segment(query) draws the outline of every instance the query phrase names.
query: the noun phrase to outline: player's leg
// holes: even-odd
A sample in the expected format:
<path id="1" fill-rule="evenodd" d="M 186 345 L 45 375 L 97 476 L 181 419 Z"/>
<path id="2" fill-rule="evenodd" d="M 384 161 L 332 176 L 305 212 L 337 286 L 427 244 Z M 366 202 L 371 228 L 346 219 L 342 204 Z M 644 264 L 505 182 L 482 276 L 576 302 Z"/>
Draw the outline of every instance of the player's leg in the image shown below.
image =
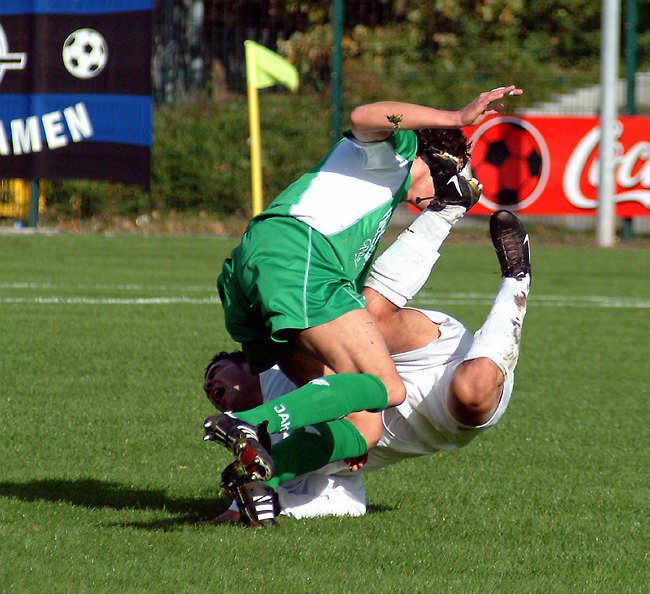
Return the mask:
<path id="1" fill-rule="evenodd" d="M 432 269 L 440 256 L 439 251 L 455 224 L 462 218 L 466 211 L 465 206 L 449 205 L 439 211 L 425 209 L 398 237 L 393 244 L 380 255 L 375 262 L 366 283 L 367 287 L 372 288 L 398 307 L 403 307 L 422 287 L 429 277 Z"/>
<path id="2" fill-rule="evenodd" d="M 331 463 L 364 455 L 368 450 L 365 440 L 355 426 L 348 419 L 338 419 L 299 429 L 273 446 L 273 458 L 276 470 L 275 475 L 267 484 L 275 488 L 279 484 L 309 472 L 321 469 Z"/>
<path id="3" fill-rule="evenodd" d="M 222 475 L 221 484 L 226 494 L 235 499 L 240 510 L 252 525 L 259 526 L 273 524 L 275 518 L 280 512 L 276 492 L 278 485 L 342 459 L 362 456 L 368 449 L 365 440 L 351 422 L 345 419 L 339 419 L 296 430 L 287 437 L 274 445 L 272 453 L 275 472 L 274 476 L 265 482 L 251 481 L 248 470 L 244 468 L 237 461 L 227 466 Z"/>
<path id="4" fill-rule="evenodd" d="M 428 204 L 421 213 L 385 252 L 378 257 L 365 285 L 372 288 L 398 307 L 403 307 L 419 290 L 427 280 L 434 265 L 439 257 L 439 249 L 453 227 L 478 200 L 482 188 L 477 180 L 468 181 L 458 170 L 459 160 L 451 155 L 433 151 L 426 151 L 414 162 L 411 173 L 412 178 L 433 179 L 434 195 L 427 199 Z M 416 198 L 415 202 L 424 203 L 422 198 Z M 410 196 L 408 201 L 414 203 Z"/>
<path id="5" fill-rule="evenodd" d="M 531 271 L 528 236 L 522 223 L 516 216 L 507 211 L 497 211 L 490 218 L 490 233 L 501 268 L 503 277 L 498 294 L 484 324 L 475 334 L 473 343 L 463 362 L 456 368 L 450 387 L 450 409 L 455 418 L 466 425 L 478 426 L 488 421 L 498 406 L 505 377 L 513 373 L 518 360 L 522 327 L 525 315 L 530 284 Z"/>
<path id="6" fill-rule="evenodd" d="M 354 309 L 326 323 L 300 331 L 295 336 L 294 341 L 304 350 L 312 355 L 338 374 L 370 374 L 378 378 L 385 387 L 387 394 L 387 406 L 395 406 L 403 402 L 406 392 L 402 381 L 397 372 L 384 339 L 377 325 L 366 309 Z M 368 406 L 357 410 L 381 408 Z M 354 411 L 348 410 L 345 414 Z"/>
<path id="7" fill-rule="evenodd" d="M 439 335 L 437 326 L 417 310 L 402 308 L 422 287 L 429 277 L 432 269 L 439 257 L 440 247 L 456 223 L 464 214 L 466 208 L 456 205 L 449 205 L 440 211 L 426 210 L 416 218 L 410 226 L 398 236 L 397 240 L 383 252 L 375 262 L 362 293 L 366 300 L 366 307 L 380 329 L 391 353 L 404 352 L 422 347 L 436 339 Z"/>
<path id="8" fill-rule="evenodd" d="M 439 257 L 440 248 L 454 226 L 477 201 L 479 194 L 477 193 L 455 203 L 446 203 L 444 196 L 437 196 L 431 207 L 426 208 L 397 239 L 375 262 L 362 293 L 366 300 L 366 307 L 379 327 L 392 354 L 424 347 L 438 337 L 437 327 L 415 310 L 401 309 L 424 285 Z"/>
<path id="9" fill-rule="evenodd" d="M 363 308 L 364 300 L 354 289 L 354 279 L 347 279 L 329 242 L 309 227 L 292 219 L 277 217 L 257 223 L 244 237 L 241 248 L 224 269 L 219 285 L 232 337 L 241 341 L 253 372 L 257 372 L 301 347 L 338 373 L 321 381 L 314 381 L 287 396 L 286 400 L 234 415 L 214 415 L 205 422 L 206 439 L 223 443 L 244 463 L 251 450 L 260 454 L 250 463 L 262 466 L 261 477 L 268 477 L 265 449 L 259 438 L 254 444 L 258 424 L 266 420 L 272 433 L 341 417 L 355 410 L 380 409 L 404 399 L 404 389 L 380 334 Z M 286 258 L 287 253 L 296 253 L 294 258 Z"/>

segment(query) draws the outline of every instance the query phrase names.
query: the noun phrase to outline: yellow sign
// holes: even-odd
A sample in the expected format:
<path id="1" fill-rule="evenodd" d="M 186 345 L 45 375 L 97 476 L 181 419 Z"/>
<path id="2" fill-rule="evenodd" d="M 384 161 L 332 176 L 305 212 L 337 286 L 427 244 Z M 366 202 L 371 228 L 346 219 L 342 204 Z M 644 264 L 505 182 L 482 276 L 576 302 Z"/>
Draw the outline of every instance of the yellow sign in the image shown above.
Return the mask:
<path id="1" fill-rule="evenodd" d="M 21 220 L 25 220 L 28 218 L 30 206 L 30 180 L 20 179 L 15 179 L 11 180 L 0 180 L 0 217 L 11 218 Z M 42 184 L 39 184 L 39 213 L 45 212 L 45 203 Z"/>

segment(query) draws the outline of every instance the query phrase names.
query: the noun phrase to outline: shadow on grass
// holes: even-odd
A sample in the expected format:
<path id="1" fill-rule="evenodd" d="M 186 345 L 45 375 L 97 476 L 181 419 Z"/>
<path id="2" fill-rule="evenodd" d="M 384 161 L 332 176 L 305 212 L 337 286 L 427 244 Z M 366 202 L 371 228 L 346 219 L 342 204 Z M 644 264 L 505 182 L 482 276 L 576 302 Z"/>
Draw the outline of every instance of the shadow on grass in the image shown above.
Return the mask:
<path id="1" fill-rule="evenodd" d="M 179 517 L 147 522 L 119 523 L 113 524 L 122 526 L 156 530 L 167 529 L 184 524 L 203 524 L 226 509 L 229 504 L 223 497 L 209 498 L 178 499 L 167 495 L 162 489 L 139 489 L 117 483 L 87 478 L 85 479 L 48 479 L 23 482 L 0 482 L 0 497 L 13 498 L 28 501 L 64 502 L 88 508 L 108 508 L 116 510 L 156 510 L 178 515 Z"/>
<path id="2" fill-rule="evenodd" d="M 382 514 L 384 513 L 398 511 L 399 507 L 393 505 L 373 504 L 369 504 L 367 507 L 367 512 L 365 512 L 369 515 L 376 514 Z"/>
<path id="3" fill-rule="evenodd" d="M 212 519 L 228 508 L 230 502 L 222 497 L 210 498 L 179 499 L 168 496 L 163 490 L 151 489 L 138 489 L 118 483 L 87 478 L 83 479 L 48 479 L 23 482 L 0 482 L 0 497 L 12 498 L 30 502 L 36 501 L 63 502 L 92 509 L 107 508 L 118 510 L 152 510 L 176 514 L 174 518 L 161 518 L 145 521 L 121 522 L 108 523 L 107 526 L 120 526 L 126 528 L 169 531 L 182 526 L 210 526 Z M 377 505 L 368 505 L 368 515 L 378 514 L 397 510 L 395 506 Z M 243 525 L 237 527 L 248 529 Z"/>

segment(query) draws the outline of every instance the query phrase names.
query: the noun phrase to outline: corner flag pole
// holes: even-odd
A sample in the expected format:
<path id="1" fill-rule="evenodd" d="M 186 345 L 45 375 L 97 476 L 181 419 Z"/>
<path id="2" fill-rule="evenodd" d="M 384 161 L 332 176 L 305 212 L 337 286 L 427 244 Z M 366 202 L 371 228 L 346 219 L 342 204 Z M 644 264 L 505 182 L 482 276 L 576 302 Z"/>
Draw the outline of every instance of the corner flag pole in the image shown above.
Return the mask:
<path id="1" fill-rule="evenodd" d="M 254 217 L 263 210 L 262 193 L 262 175 L 261 152 L 261 141 L 259 111 L 259 101 L 257 88 L 249 84 L 248 85 L 249 130 L 250 136 L 251 176 L 252 202 L 252 213 Z"/>
<path id="2" fill-rule="evenodd" d="M 252 198 L 252 213 L 254 217 L 263 210 L 262 187 L 262 171 L 261 142 L 258 89 L 278 84 L 282 84 L 294 91 L 298 89 L 299 78 L 297 69 L 286 60 L 279 55 L 265 47 L 250 40 L 244 41 L 246 63 L 250 142 Z"/>
<path id="3" fill-rule="evenodd" d="M 262 191 L 261 137 L 260 128 L 259 105 L 259 97 L 255 73 L 255 61 L 253 53 L 253 48 L 250 44 L 245 43 L 247 74 L 247 90 L 249 117 L 250 151 L 251 163 L 252 216 L 255 216 L 263 210 Z"/>

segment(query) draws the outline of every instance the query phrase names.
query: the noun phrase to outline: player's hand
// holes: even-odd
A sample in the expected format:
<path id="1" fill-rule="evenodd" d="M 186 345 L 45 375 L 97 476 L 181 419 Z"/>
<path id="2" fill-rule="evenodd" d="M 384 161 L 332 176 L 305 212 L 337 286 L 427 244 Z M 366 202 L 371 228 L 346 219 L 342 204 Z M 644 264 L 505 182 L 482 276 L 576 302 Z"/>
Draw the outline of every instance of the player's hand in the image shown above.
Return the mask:
<path id="1" fill-rule="evenodd" d="M 523 90 L 518 88 L 514 85 L 510 85 L 505 87 L 499 87 L 490 91 L 482 93 L 470 103 L 459 111 L 460 121 L 461 126 L 467 126 L 478 125 L 487 118 L 502 112 L 505 106 L 501 103 L 492 104 L 505 96 L 518 96 L 523 94 Z"/>
<path id="2" fill-rule="evenodd" d="M 366 463 L 368 458 L 367 454 L 354 458 L 348 458 L 344 460 L 348 465 L 350 471 L 355 472 L 362 468 Z"/>
<path id="3" fill-rule="evenodd" d="M 207 521 L 208 524 L 212 524 L 217 525 L 221 524 L 238 523 L 243 523 L 244 519 L 239 511 L 231 510 L 226 510 L 213 519 Z"/>

